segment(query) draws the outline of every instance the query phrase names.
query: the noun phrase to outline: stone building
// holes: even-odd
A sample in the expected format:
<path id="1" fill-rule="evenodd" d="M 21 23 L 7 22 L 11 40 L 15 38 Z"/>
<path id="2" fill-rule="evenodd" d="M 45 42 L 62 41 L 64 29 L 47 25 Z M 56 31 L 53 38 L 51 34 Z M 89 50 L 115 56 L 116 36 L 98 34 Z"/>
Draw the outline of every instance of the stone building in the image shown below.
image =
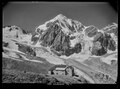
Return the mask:
<path id="1" fill-rule="evenodd" d="M 53 66 L 53 67 L 49 69 L 48 74 L 53 75 L 63 75 L 74 76 L 74 68 L 72 66 L 62 65 L 57 65 Z"/>

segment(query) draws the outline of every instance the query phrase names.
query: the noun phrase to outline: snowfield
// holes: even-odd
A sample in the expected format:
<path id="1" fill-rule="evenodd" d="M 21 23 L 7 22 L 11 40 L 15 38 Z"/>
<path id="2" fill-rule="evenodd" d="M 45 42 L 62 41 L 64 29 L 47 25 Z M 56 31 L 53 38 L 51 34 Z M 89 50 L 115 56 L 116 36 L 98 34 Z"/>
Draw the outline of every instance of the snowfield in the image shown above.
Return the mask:
<path id="1" fill-rule="evenodd" d="M 47 52 L 36 51 L 37 55 L 35 56 L 45 58 L 47 61 L 53 64 L 57 64 L 55 65 L 60 64 L 65 64 L 63 60 L 59 58 L 58 58 L 51 54 Z"/>
<path id="2" fill-rule="evenodd" d="M 106 63 L 110 65 L 111 65 L 111 60 L 113 60 L 117 61 L 117 58 L 114 57 L 118 54 L 117 53 L 106 57 L 101 57 L 101 60 Z"/>

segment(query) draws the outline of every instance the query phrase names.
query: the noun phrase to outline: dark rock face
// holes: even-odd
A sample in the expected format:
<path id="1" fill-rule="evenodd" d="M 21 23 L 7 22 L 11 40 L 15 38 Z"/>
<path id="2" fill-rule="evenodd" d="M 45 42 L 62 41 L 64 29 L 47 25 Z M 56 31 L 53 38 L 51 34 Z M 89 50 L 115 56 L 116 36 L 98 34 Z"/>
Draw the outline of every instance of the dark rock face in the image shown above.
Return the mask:
<path id="1" fill-rule="evenodd" d="M 42 34 L 43 31 L 41 29 L 37 28 L 36 32 L 40 34 Z"/>
<path id="2" fill-rule="evenodd" d="M 22 29 L 23 34 L 27 34 L 28 32 L 26 30 Z"/>
<path id="3" fill-rule="evenodd" d="M 37 34 L 36 33 L 32 35 L 31 40 L 32 41 L 35 43 L 39 40 L 39 37 L 35 37 Z"/>
<path id="4" fill-rule="evenodd" d="M 61 51 L 62 53 L 62 55 L 70 56 L 71 55 L 74 53 L 78 53 L 81 52 L 82 47 L 80 43 L 76 44 L 75 47 L 71 48 L 73 47 L 70 47 L 70 41 L 69 36 L 64 36 L 63 39 L 61 35 L 62 41 L 61 42 L 57 42 L 58 44 L 58 46 L 55 45 L 57 51 Z M 53 47 L 54 47 L 54 46 L 53 45 Z"/>
<path id="5" fill-rule="evenodd" d="M 81 52 L 82 48 L 82 46 L 79 42 L 78 44 L 76 44 L 74 48 L 73 48 L 75 52 L 76 53 L 77 53 Z"/>
<path id="6" fill-rule="evenodd" d="M 109 42 L 108 49 L 112 51 L 115 51 L 116 49 L 116 44 L 114 40 L 110 40 Z"/>
<path id="7" fill-rule="evenodd" d="M 82 32 L 85 27 L 82 23 L 81 25 L 77 30 L 78 32 Z"/>
<path id="8" fill-rule="evenodd" d="M 102 48 L 97 48 L 93 46 L 92 50 L 92 54 L 98 56 L 102 56 L 106 54 L 108 50 L 115 51 L 116 49 L 116 44 L 112 37 L 108 34 L 106 33 L 99 35 L 99 37 L 96 37 L 98 38 L 94 40 L 93 43 L 99 42 L 101 47 Z"/>
<path id="9" fill-rule="evenodd" d="M 93 26 L 89 26 L 89 27 L 85 29 L 85 32 L 86 34 L 92 31 L 95 27 Z"/>
<path id="10" fill-rule="evenodd" d="M 74 24 L 75 25 L 74 21 L 72 21 L 72 22 L 72 26 L 71 26 L 68 24 L 66 24 L 69 29 L 71 32 L 75 32 Z"/>
<path id="11" fill-rule="evenodd" d="M 62 53 L 62 55 L 70 56 L 71 55 L 74 53 L 78 53 L 81 52 L 82 47 L 80 43 L 76 44 L 75 47 L 71 48 L 73 47 L 70 47 L 70 37 L 69 36 L 65 36 L 62 32 L 59 34 L 62 34 L 58 36 L 59 38 L 56 37 L 56 41 L 53 42 L 57 44 L 53 45 L 53 46 L 56 50 L 57 51 L 61 51 Z"/>
<path id="12" fill-rule="evenodd" d="M 98 40 L 98 38 L 99 38 L 104 35 L 102 34 L 104 33 L 98 32 L 97 33 L 94 37 L 94 41 Z"/>
<path id="13" fill-rule="evenodd" d="M 107 47 L 109 43 L 108 43 L 111 38 L 111 36 L 107 34 L 104 34 L 102 35 L 96 40 L 99 41 L 104 48 L 108 48 Z"/>
<path id="14" fill-rule="evenodd" d="M 32 56 L 36 56 L 36 54 L 34 50 L 28 46 L 26 46 L 21 44 L 15 43 L 17 44 L 19 49 L 17 49 L 27 54 Z"/>
<path id="15" fill-rule="evenodd" d="M 56 24 L 53 26 L 52 26 L 49 28 L 48 29 L 42 36 L 40 40 L 44 43 L 41 43 L 47 46 L 51 46 L 53 43 L 53 42 L 55 39 L 60 30 L 59 26 Z"/>
<path id="16" fill-rule="evenodd" d="M 9 43 L 5 42 L 2 43 L 3 47 L 8 47 Z"/>
<path id="17" fill-rule="evenodd" d="M 98 56 L 102 56 L 106 54 L 107 52 L 103 46 L 101 49 L 96 49 L 92 50 L 92 54 Z"/>
<path id="18" fill-rule="evenodd" d="M 88 37 L 92 37 L 96 35 L 98 33 L 98 29 L 97 28 L 93 28 L 95 29 L 91 29 L 93 30 L 91 31 L 87 34 Z"/>
<path id="19" fill-rule="evenodd" d="M 70 39 L 74 39 L 76 37 L 71 37 L 67 35 L 66 35 L 62 32 L 61 27 L 54 23 L 52 23 L 47 25 L 51 25 L 51 24 L 53 25 L 49 27 L 43 35 L 42 35 L 40 40 L 42 41 L 41 45 L 44 46 L 49 46 L 50 47 L 51 45 L 51 51 L 54 50 L 53 54 L 54 53 L 56 53 L 56 54 L 69 56 L 74 53 L 79 53 L 80 52 L 82 48 L 80 43 L 75 45 L 75 47 L 71 48 L 70 45 Z"/>

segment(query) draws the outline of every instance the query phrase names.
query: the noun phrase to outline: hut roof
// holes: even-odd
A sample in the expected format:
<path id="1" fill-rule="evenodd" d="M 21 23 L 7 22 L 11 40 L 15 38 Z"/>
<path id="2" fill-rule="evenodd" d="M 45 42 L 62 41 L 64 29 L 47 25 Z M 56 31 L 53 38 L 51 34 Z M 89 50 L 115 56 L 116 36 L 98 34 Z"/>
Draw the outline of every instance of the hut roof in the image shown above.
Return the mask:
<path id="1" fill-rule="evenodd" d="M 66 65 L 56 65 L 52 67 L 48 70 L 50 71 L 55 70 L 57 68 L 66 68 L 68 66 Z"/>

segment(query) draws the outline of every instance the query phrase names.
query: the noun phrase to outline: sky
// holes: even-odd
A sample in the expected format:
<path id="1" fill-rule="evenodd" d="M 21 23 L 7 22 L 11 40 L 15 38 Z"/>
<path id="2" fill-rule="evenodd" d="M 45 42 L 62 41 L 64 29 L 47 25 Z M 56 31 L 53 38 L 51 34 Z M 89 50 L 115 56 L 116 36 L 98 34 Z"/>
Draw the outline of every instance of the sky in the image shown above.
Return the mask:
<path id="1" fill-rule="evenodd" d="M 86 26 L 93 25 L 99 28 L 100 29 L 108 25 L 109 24 L 113 24 L 111 23 L 116 22 L 116 24 L 118 20 L 117 16 L 117 12 L 107 3 L 101 2 L 11 2 L 5 5 L 3 9 L 3 26 L 10 25 L 14 25 L 19 26 L 19 27 L 24 29 L 30 32 L 34 32 L 35 28 L 47 21 L 53 18 L 59 14 L 62 14 L 67 17 L 71 19 L 80 21 L 82 24 Z"/>

